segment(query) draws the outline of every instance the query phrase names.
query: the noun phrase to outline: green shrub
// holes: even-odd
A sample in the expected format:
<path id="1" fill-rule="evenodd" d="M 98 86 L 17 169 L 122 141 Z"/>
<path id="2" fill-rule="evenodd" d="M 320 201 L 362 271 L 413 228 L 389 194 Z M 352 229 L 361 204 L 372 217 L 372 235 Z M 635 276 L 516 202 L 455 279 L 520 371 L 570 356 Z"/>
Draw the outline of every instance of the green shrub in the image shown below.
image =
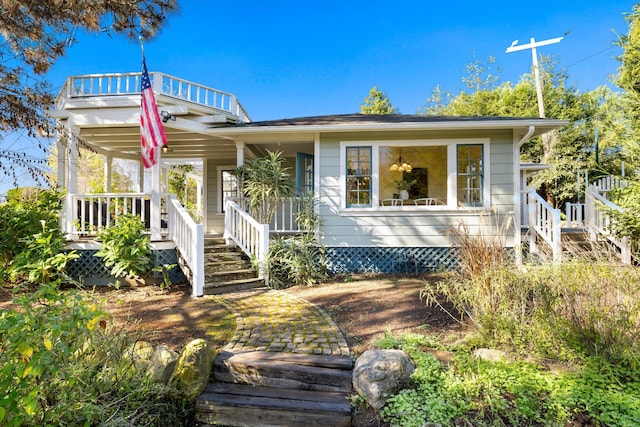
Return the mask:
<path id="1" fill-rule="evenodd" d="M 35 292 L 18 294 L 14 299 L 18 308 L 4 311 L 0 317 L 0 425 L 17 426 L 28 425 L 181 425 L 188 416 L 189 409 L 182 397 L 173 389 L 149 382 L 146 376 L 134 370 L 130 359 L 124 356 L 125 349 L 132 345 L 138 337 L 129 335 L 113 323 L 101 309 L 98 300 L 86 300 L 76 291 L 60 291 L 55 283 L 40 285 Z"/>
<path id="2" fill-rule="evenodd" d="M 101 247 L 95 256 L 103 258 L 106 266 L 111 268 L 111 274 L 115 277 L 122 277 L 126 275 L 133 276 L 141 275 L 150 271 L 153 265 L 152 252 L 149 236 L 143 233 L 145 229 L 143 221 L 137 216 L 128 214 L 117 217 L 115 225 L 105 229 L 100 235 Z"/>
<path id="3" fill-rule="evenodd" d="M 314 199 L 310 196 L 302 200 L 296 222 L 302 231 L 299 235 L 287 237 L 277 237 L 270 239 L 269 250 L 266 263 L 270 280 L 270 286 L 276 289 L 292 285 L 302 285 L 311 286 L 316 285 L 326 279 L 325 251 L 316 234 L 319 226 L 319 218 L 315 212 Z"/>
<path id="4" fill-rule="evenodd" d="M 20 192 L 13 190 L 8 196 L 8 202 L 0 204 L 0 253 L 0 283 L 7 277 L 9 267 L 16 257 L 27 249 L 27 244 L 23 239 L 34 235 L 42 231 L 44 221 L 47 229 L 57 229 L 59 211 L 62 205 L 62 194 L 51 190 L 44 191 Z"/>
<path id="5" fill-rule="evenodd" d="M 445 425 L 504 426 L 552 426 L 571 425 L 576 415 L 581 414 L 598 426 L 640 426 L 640 381 L 636 371 L 609 363 L 603 359 L 592 357 L 583 365 L 576 365 L 570 370 L 554 373 L 526 362 L 490 362 L 476 359 L 465 351 L 457 351 L 452 364 L 445 367 L 422 349 L 433 346 L 428 338 L 411 335 L 400 337 L 386 337 L 383 341 L 407 352 L 416 364 L 416 369 L 412 375 L 413 387 L 404 390 L 389 398 L 386 405 L 381 411 L 381 416 L 395 426 L 410 427 L 421 427 L 427 422 L 435 422 Z"/>

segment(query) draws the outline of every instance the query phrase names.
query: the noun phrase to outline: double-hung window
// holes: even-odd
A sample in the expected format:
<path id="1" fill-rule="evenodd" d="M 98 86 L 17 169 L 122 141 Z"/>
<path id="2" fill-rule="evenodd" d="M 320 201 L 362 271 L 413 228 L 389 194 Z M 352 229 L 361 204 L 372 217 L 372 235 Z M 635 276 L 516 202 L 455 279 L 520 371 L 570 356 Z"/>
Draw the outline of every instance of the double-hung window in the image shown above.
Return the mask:
<path id="1" fill-rule="evenodd" d="M 347 147 L 346 159 L 347 161 L 347 169 L 346 184 L 347 188 L 346 195 L 346 207 L 371 207 L 372 195 L 371 179 L 372 153 L 372 147 Z"/>

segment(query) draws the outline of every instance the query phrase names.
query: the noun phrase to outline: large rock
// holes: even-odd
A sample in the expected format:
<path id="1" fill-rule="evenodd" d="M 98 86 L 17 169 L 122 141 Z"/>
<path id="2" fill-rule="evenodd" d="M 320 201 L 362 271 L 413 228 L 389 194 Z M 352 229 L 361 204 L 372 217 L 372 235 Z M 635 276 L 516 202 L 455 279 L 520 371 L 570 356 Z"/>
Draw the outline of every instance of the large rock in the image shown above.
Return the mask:
<path id="1" fill-rule="evenodd" d="M 156 347 L 151 358 L 147 372 L 152 381 L 164 384 L 167 384 L 175 368 L 178 357 L 178 353 L 163 345 L 161 345 Z"/>
<path id="2" fill-rule="evenodd" d="M 214 349 L 208 342 L 203 339 L 197 339 L 187 344 L 179 355 L 174 371 L 169 381 L 169 385 L 173 386 L 182 391 L 187 399 L 191 402 L 195 401 L 207 385 L 212 368 L 214 356 Z"/>
<path id="3" fill-rule="evenodd" d="M 149 343 L 145 341 L 137 341 L 136 343 L 126 349 L 125 352 L 124 357 L 129 359 L 132 363 L 136 370 L 140 372 L 145 372 L 148 368 L 150 361 L 154 351 L 154 347 Z"/>
<path id="4" fill-rule="evenodd" d="M 368 350 L 359 357 L 356 362 L 353 373 L 353 384 L 354 388 L 367 402 L 372 407 L 377 410 L 383 407 L 387 398 L 396 393 L 406 386 L 415 368 L 415 364 L 407 354 L 399 350 L 381 350 L 374 349 Z"/>

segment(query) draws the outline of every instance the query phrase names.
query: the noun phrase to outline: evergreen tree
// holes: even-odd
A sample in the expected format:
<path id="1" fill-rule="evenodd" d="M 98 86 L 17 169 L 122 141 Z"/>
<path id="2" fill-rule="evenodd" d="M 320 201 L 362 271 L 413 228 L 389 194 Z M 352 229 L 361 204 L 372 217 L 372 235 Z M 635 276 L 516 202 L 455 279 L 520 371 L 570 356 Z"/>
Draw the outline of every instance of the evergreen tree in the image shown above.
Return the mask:
<path id="1" fill-rule="evenodd" d="M 364 98 L 364 103 L 360 105 L 360 114 L 398 114 L 399 110 L 392 105 L 390 100 L 383 92 L 378 90 L 377 86 L 375 86 L 369 91 L 369 96 Z"/>

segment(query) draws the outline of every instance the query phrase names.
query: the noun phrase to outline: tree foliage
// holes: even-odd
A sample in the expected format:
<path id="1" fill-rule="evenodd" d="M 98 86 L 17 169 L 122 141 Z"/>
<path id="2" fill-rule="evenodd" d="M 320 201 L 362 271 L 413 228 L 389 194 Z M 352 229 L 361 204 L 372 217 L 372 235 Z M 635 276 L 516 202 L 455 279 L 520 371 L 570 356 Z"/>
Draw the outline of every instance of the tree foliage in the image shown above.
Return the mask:
<path id="1" fill-rule="evenodd" d="M 130 37 L 141 35 L 146 38 L 152 38 L 166 21 L 168 14 L 177 10 L 177 0 L 122 0 L 118 1 L 98 0 L 19 0 L 0 2 L 0 31 L 3 41 L 0 45 L 0 119 L 0 170 L 10 177 L 17 187 L 18 181 L 17 171 L 26 169 L 35 180 L 42 177 L 45 164 L 44 155 L 40 158 L 25 150 L 25 145 L 32 145 L 34 138 L 51 135 L 53 131 L 51 122 L 44 113 L 52 104 L 54 97 L 51 86 L 44 77 L 49 68 L 58 60 L 75 41 L 77 31 L 122 33 Z M 41 153 L 46 152 L 47 146 L 36 139 L 36 144 Z M 17 143 L 8 142 L 10 132 Z M 15 133 L 20 129 L 24 133 Z"/>
<path id="2" fill-rule="evenodd" d="M 370 91 L 368 96 L 364 98 L 364 103 L 360 105 L 360 114 L 398 114 L 399 110 L 392 105 L 390 100 L 384 92 L 378 90 L 377 86 L 374 86 Z"/>
<path id="3" fill-rule="evenodd" d="M 578 171 L 588 170 L 591 176 L 619 167 L 615 157 L 619 134 L 625 128 L 618 96 L 604 86 L 589 92 L 581 92 L 568 83 L 568 75 L 562 70 L 558 70 L 554 61 L 549 56 L 542 56 L 540 60 L 546 116 L 550 118 L 568 120 L 570 124 L 555 132 L 545 141 L 537 137 L 523 146 L 523 161 L 546 163 L 552 165 L 550 169 L 539 173 L 532 183 L 544 191 L 556 206 L 576 197 L 576 178 Z M 491 57 L 487 66 L 477 60 L 466 69 L 471 74 L 463 79 L 468 89 L 454 95 L 436 86 L 421 113 L 436 115 L 513 117 L 538 117 L 537 95 L 532 73 L 524 74 L 516 84 L 508 81 L 499 83 L 490 66 L 495 61 Z M 596 129 L 598 129 L 601 157 L 596 165 L 595 150 Z"/>

